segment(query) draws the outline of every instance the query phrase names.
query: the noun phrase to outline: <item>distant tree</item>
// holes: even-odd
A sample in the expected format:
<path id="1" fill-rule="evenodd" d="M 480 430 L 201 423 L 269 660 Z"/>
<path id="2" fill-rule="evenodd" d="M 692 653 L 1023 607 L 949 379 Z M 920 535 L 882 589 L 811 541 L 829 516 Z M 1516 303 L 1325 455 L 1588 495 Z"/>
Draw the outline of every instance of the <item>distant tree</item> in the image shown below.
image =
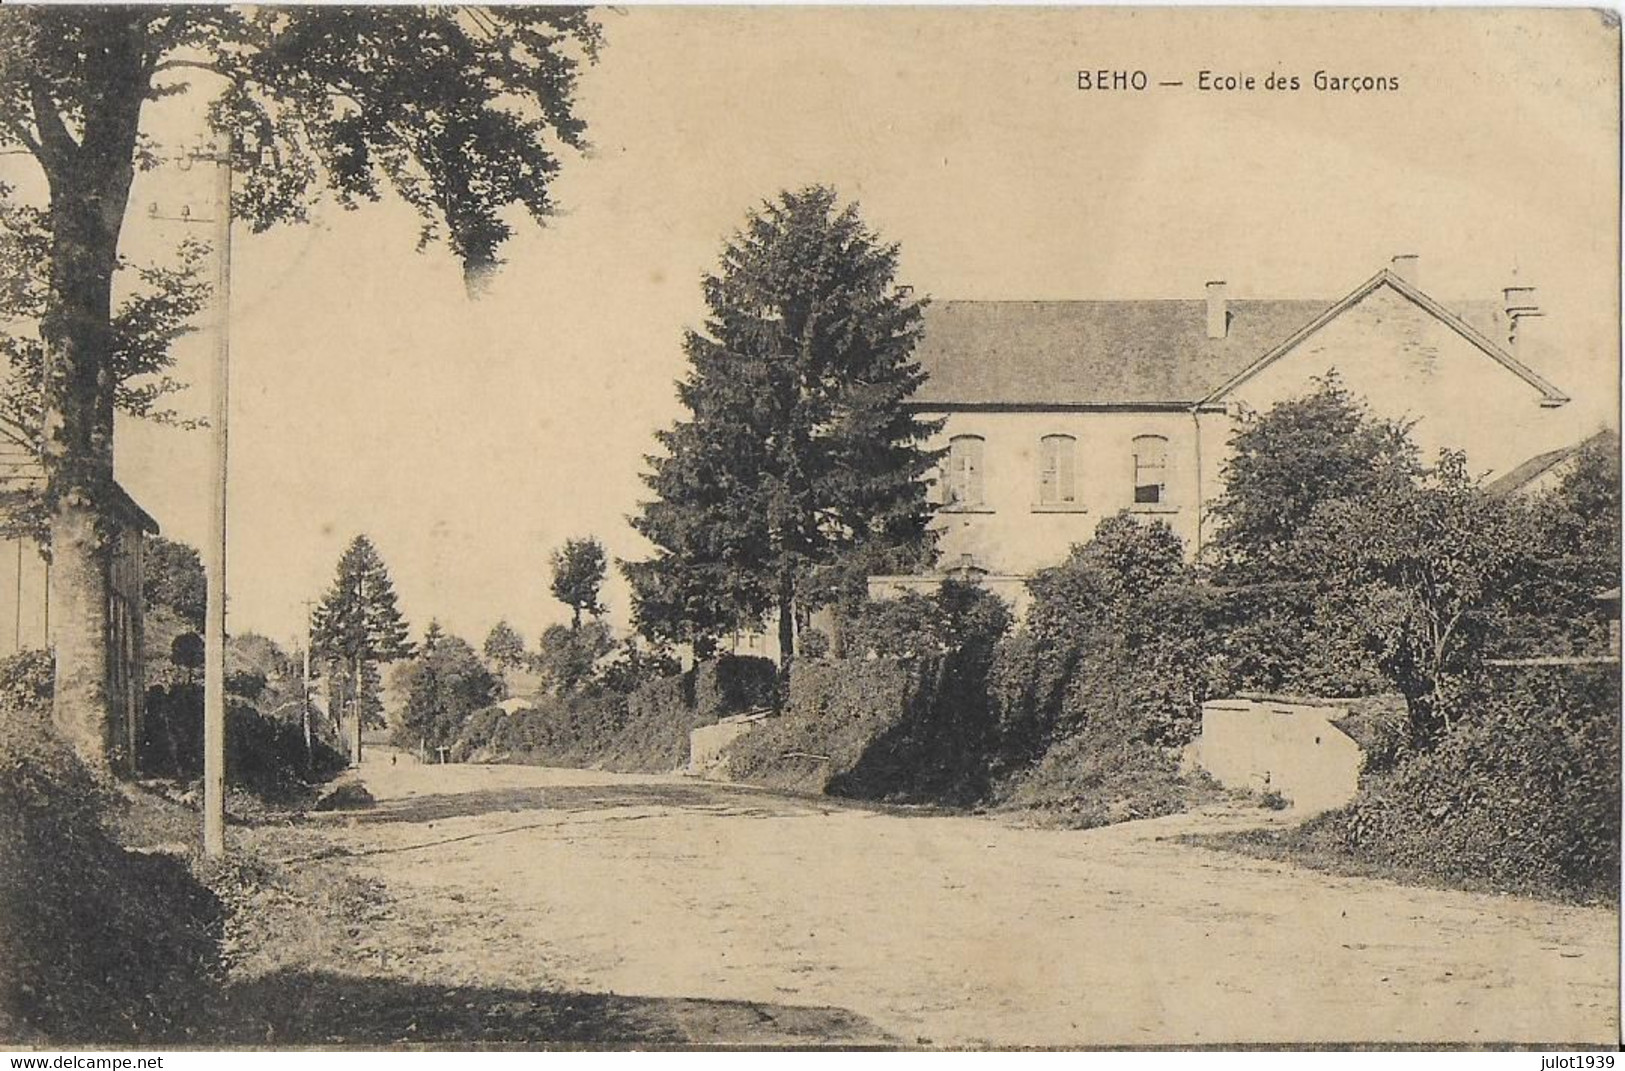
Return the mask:
<path id="1" fill-rule="evenodd" d="M 1409 706 L 1412 742 L 1417 748 L 1430 748 L 1461 713 L 1456 703 L 1462 685 L 1477 671 L 1495 606 L 1518 582 L 1539 567 L 1530 513 L 1518 502 L 1489 495 L 1468 475 L 1465 456 L 1445 451 L 1438 466 L 1421 481 L 1381 487 L 1366 496 L 1329 501 L 1318 507 L 1293 544 L 1300 571 L 1319 570 L 1329 581 L 1322 596 L 1356 629 Z"/>
<path id="2" fill-rule="evenodd" d="M 866 228 L 855 205 L 841 206 L 833 189 L 815 186 L 783 194 L 748 217 L 744 230 L 724 247 L 720 272 L 703 281 L 709 313 L 704 331 L 690 331 L 683 342 L 690 368 L 677 390 L 688 417 L 657 435 L 665 456 L 651 456 L 645 481 L 655 497 L 642 504 L 632 523 L 657 549 L 652 560 L 622 564 L 634 593 L 634 618 L 640 631 L 654 642 L 688 642 L 700 653 L 729 630 L 757 627 L 770 612 L 776 613 L 782 667 L 789 668 L 797 619 L 829 596 L 818 588 L 818 575 L 864 544 L 913 548 L 925 556 L 931 547 L 924 478 L 938 458 L 922 444 L 941 424 L 916 417 L 905 404 L 926 376 L 913 357 L 924 305 L 894 283 L 898 250 Z"/>
<path id="3" fill-rule="evenodd" d="M 595 620 L 578 627 L 551 626 L 543 632 L 533 664 L 555 694 L 566 695 L 579 689 L 593 679 L 599 661 L 615 650 L 615 643 L 609 627 L 603 622 Z"/>
<path id="4" fill-rule="evenodd" d="M 377 720 L 382 711 L 377 664 L 405 657 L 411 653 L 407 627 L 398 610 L 393 586 L 381 557 L 365 534 L 354 538 L 341 557 L 334 582 L 314 613 L 312 637 L 312 653 L 342 669 L 329 673 L 330 691 L 335 710 L 345 706 L 352 710 L 352 758 L 360 760 L 360 733 L 363 725 Z"/>
<path id="5" fill-rule="evenodd" d="M 606 556 L 602 544 L 594 537 L 568 539 L 563 546 L 552 553 L 550 560 L 552 575 L 551 590 L 555 597 L 572 610 L 572 629 L 579 629 L 583 612 L 595 616 L 604 612 L 598 598 L 606 570 Z"/>
<path id="6" fill-rule="evenodd" d="M 206 579 L 204 567 L 198 552 L 187 544 L 155 536 L 144 541 L 142 552 L 142 580 L 144 601 L 148 608 L 167 608 L 174 611 L 194 632 L 203 630 L 206 605 Z"/>
<path id="7" fill-rule="evenodd" d="M 171 640 L 169 658 L 170 663 L 183 671 L 186 683 L 190 683 L 197 670 L 203 667 L 206 653 L 204 641 L 197 632 L 181 632 Z"/>
<path id="8" fill-rule="evenodd" d="M 423 217 L 422 242 L 444 239 L 461 260 L 468 288 L 477 292 L 511 231 L 511 208 L 545 221 L 561 148 L 582 149 L 586 127 L 573 108 L 579 66 L 595 58 L 601 31 L 585 8 L 345 6 L 4 6 L 0 15 L 0 151 L 32 158 L 50 201 L 40 216 L 44 237 L 46 294 L 39 316 L 42 450 L 47 477 L 45 509 L 51 534 L 57 660 L 53 719 L 86 761 L 105 767 L 108 761 L 108 580 L 104 566 L 112 531 L 115 412 L 124 383 L 112 287 L 134 175 L 157 161 L 144 105 L 188 91 L 190 78 L 205 78 L 212 90 L 211 126 L 229 137 L 239 184 L 234 210 L 256 230 L 303 218 L 323 188 L 348 207 L 392 191 Z"/>
<path id="9" fill-rule="evenodd" d="M 511 670 L 524 664 L 526 654 L 524 640 L 520 634 L 503 619 L 493 626 L 484 642 L 483 653 L 494 665 L 503 670 Z"/>
<path id="10" fill-rule="evenodd" d="M 1320 504 L 1403 486 L 1421 470 L 1406 424 L 1374 417 L 1361 401 L 1344 388 L 1335 372 L 1329 372 L 1309 394 L 1280 402 L 1262 414 L 1247 415 L 1231 440 L 1231 453 L 1223 472 L 1224 490 L 1211 509 L 1219 527 L 1209 547 L 1222 583 L 1252 583 L 1289 579 L 1292 557 L 1289 552 L 1293 539 Z"/>
<path id="11" fill-rule="evenodd" d="M 640 645 L 635 637 L 627 637 L 622 642 L 615 657 L 601 668 L 599 680 L 606 689 L 623 694 L 629 694 L 648 682 L 663 677 L 672 676 L 681 672 L 681 663 L 665 649 L 647 649 Z"/>
<path id="12" fill-rule="evenodd" d="M 430 623 L 418 652 L 401 674 L 406 693 L 405 705 L 392 737 L 397 746 L 413 750 L 430 750 L 453 744 L 468 719 L 476 712 L 497 702 L 501 694 L 501 682 L 482 662 L 472 646 L 460 638 L 444 633 L 437 622 Z"/>

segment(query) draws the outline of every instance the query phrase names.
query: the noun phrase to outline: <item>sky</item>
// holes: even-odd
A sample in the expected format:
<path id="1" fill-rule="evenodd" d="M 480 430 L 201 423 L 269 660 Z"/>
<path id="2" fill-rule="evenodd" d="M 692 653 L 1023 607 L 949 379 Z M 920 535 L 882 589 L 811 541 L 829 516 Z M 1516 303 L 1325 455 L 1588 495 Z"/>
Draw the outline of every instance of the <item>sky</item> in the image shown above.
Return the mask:
<path id="1" fill-rule="evenodd" d="M 481 301 L 465 297 L 456 260 L 441 247 L 417 252 L 414 214 L 389 200 L 351 212 L 321 203 L 307 223 L 234 242 L 228 627 L 293 642 L 352 536 L 365 531 L 381 550 L 415 632 L 433 618 L 477 644 L 500 617 L 530 638 L 568 613 L 548 595 L 547 553 L 572 536 L 597 535 L 613 557 L 643 557 L 649 548 L 628 526 L 654 430 L 677 419 L 682 332 L 704 318 L 699 283 L 750 209 L 785 188 L 828 182 L 901 251 L 899 280 L 934 298 L 1200 297 L 1204 280 L 1225 278 L 1234 297 L 1339 298 L 1400 253 L 1420 254 L 1422 287 L 1441 299 L 1490 299 L 1511 282 L 1538 287 L 1549 330 L 1540 371 L 1571 395 L 1577 438 L 1618 415 L 1618 33 L 1589 11 L 1088 9 L 627 9 L 604 10 L 605 50 L 579 86 L 591 152 L 568 156 L 554 190 L 560 213 L 541 229 L 522 222 L 502 273 Z M 200 546 L 208 536 L 209 436 L 126 421 L 118 428 L 118 477 L 172 537 Z M 165 168 L 139 178 L 125 240 L 132 255 L 173 245 L 185 227 L 145 217 L 201 195 L 197 176 Z M 1079 91 L 1079 69 L 1133 69 L 1186 86 L 1120 93 Z M 1299 92 L 1199 92 L 1200 70 L 1248 75 L 1297 74 Z M 181 374 L 199 385 L 178 400 L 187 412 L 207 412 L 207 337 L 180 344 Z M 195 108 L 177 102 L 152 110 L 151 129 L 162 145 L 179 145 L 195 133 Z M 1399 92 L 1350 94 L 1314 90 L 1314 71 L 1398 78 Z M 626 587 L 614 576 L 607 590 L 613 622 L 627 621 Z"/>

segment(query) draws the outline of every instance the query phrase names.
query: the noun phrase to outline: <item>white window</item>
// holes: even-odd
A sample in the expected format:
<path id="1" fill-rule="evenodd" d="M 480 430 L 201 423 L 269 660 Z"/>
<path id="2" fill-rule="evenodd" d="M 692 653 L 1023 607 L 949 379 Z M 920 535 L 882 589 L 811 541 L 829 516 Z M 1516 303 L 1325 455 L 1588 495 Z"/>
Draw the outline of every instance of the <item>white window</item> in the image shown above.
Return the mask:
<path id="1" fill-rule="evenodd" d="M 947 506 L 978 507 L 984 503 L 983 475 L 984 457 L 984 441 L 981 437 L 965 435 L 952 438 L 949 445 L 947 489 Z"/>
<path id="2" fill-rule="evenodd" d="M 1040 442 L 1039 493 L 1038 500 L 1041 505 L 1059 506 L 1075 503 L 1075 440 L 1071 435 L 1045 435 Z"/>
<path id="3" fill-rule="evenodd" d="M 1134 504 L 1162 504 L 1168 501 L 1166 483 L 1167 461 L 1167 439 L 1161 436 L 1143 435 L 1133 439 L 1134 461 Z"/>

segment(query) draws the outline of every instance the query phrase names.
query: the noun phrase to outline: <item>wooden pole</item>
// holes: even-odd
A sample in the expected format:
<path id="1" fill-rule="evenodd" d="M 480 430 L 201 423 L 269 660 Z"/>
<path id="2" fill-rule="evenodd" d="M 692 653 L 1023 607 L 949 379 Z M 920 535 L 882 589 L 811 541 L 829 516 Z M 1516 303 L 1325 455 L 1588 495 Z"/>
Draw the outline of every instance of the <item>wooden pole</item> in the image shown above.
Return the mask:
<path id="1" fill-rule="evenodd" d="M 214 387 L 212 429 L 214 451 L 211 507 L 211 528 L 208 552 L 204 724 L 204 848 L 206 856 L 224 855 L 225 739 L 226 717 L 225 692 L 225 606 L 229 356 L 232 168 L 229 141 L 195 157 L 212 161 L 215 167 L 214 217 L 215 271 L 213 294 L 216 317 L 214 336 Z"/>

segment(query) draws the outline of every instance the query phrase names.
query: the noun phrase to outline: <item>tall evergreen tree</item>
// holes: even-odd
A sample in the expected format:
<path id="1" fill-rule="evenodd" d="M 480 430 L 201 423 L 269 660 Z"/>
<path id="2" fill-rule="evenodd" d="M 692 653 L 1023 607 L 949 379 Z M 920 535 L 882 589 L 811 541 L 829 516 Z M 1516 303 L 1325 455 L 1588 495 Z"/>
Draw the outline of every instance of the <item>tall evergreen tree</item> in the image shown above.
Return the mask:
<path id="1" fill-rule="evenodd" d="M 330 681 L 347 677 L 348 689 L 340 685 L 350 718 L 352 758 L 360 763 L 362 725 L 381 714 L 377 665 L 411 655 L 406 624 L 398 610 L 394 589 L 383 560 L 366 535 L 357 535 L 340 558 L 335 581 L 315 611 L 312 638 L 313 652 L 343 669 L 329 674 Z"/>
<path id="2" fill-rule="evenodd" d="M 841 205 L 833 189 L 813 185 L 763 205 L 723 250 L 720 271 L 703 282 L 709 313 L 704 331 L 689 331 L 683 343 L 690 367 L 677 392 L 690 416 L 656 435 L 666 455 L 650 457 L 646 485 L 655 493 L 631 523 L 657 547 L 653 559 L 622 565 L 632 585 L 637 626 L 650 640 L 688 642 L 702 655 L 725 631 L 757 625 L 775 611 L 782 664 L 789 666 L 798 616 L 815 608 L 819 575 L 851 553 L 870 547 L 898 549 L 923 559 L 932 547 L 922 478 L 938 458 L 922 444 L 940 425 L 916 417 L 904 405 L 926 376 L 911 354 L 920 332 L 922 303 L 894 283 L 898 250 L 865 227 L 855 204 Z"/>

